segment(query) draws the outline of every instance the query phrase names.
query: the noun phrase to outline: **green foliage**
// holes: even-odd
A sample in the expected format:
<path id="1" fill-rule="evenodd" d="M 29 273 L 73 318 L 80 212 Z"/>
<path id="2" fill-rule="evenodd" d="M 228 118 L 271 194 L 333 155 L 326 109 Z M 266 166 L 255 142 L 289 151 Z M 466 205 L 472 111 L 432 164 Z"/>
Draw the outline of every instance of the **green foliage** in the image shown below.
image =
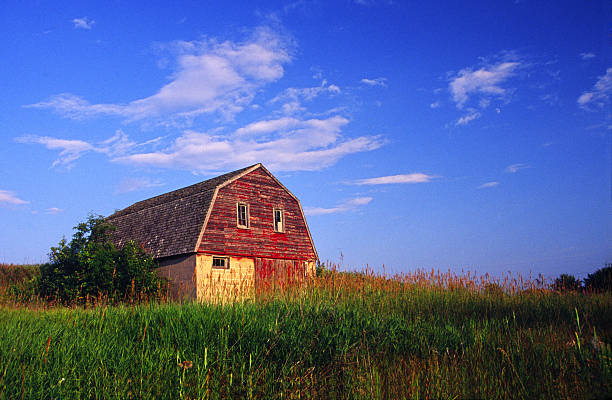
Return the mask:
<path id="1" fill-rule="evenodd" d="M 552 286 L 553 290 L 560 291 L 577 291 L 581 289 L 581 282 L 575 276 L 567 274 L 563 274 L 556 278 Z"/>
<path id="2" fill-rule="evenodd" d="M 606 264 L 606 266 L 589 275 L 584 281 L 585 289 L 592 291 L 612 291 L 612 264 Z"/>
<path id="3" fill-rule="evenodd" d="M 117 249 L 110 239 L 114 227 L 107 223 L 102 216 L 90 215 L 86 221 L 77 225 L 71 241 L 68 243 L 64 237 L 56 247 L 51 247 L 50 262 L 40 265 L 40 277 L 37 283 L 38 292 L 43 298 L 58 300 L 64 302 L 79 302 L 89 297 L 103 297 L 112 301 L 134 295 L 145 296 L 153 294 L 159 288 L 158 279 L 152 270 L 157 266 L 151 255 L 147 254 L 144 249 L 132 241 Z"/>

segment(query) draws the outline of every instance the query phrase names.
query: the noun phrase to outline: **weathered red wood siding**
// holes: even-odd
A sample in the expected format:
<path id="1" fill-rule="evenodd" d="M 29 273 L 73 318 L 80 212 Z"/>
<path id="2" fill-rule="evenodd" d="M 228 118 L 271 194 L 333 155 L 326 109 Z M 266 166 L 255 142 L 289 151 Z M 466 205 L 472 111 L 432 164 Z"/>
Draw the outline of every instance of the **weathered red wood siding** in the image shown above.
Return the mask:
<path id="1" fill-rule="evenodd" d="M 280 260 L 255 258 L 255 288 L 257 292 L 264 292 L 270 289 L 276 288 L 303 282 L 307 275 L 305 262 L 296 260 Z"/>
<path id="2" fill-rule="evenodd" d="M 308 234 L 305 222 L 301 214 L 298 202 L 290 195 L 271 177 L 261 169 L 256 169 L 219 190 L 198 251 L 209 253 L 228 254 L 252 257 L 280 259 L 314 260 L 316 256 Z M 250 225 L 248 229 L 238 228 L 236 221 L 236 202 L 243 202 L 249 204 Z M 273 208 L 283 209 L 285 218 L 285 233 L 274 232 L 273 219 Z"/>

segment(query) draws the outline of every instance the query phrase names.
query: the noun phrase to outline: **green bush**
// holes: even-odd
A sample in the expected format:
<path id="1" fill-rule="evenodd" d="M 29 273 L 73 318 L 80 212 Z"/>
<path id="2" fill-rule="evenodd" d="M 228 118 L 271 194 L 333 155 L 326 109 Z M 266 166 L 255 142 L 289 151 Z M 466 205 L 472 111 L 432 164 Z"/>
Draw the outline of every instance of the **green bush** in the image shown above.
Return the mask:
<path id="1" fill-rule="evenodd" d="M 585 287 L 587 290 L 594 291 L 612 291 L 612 263 L 606 264 L 606 266 L 587 276 L 584 281 Z"/>
<path id="2" fill-rule="evenodd" d="M 160 281 L 152 270 L 157 266 L 151 255 L 147 254 L 142 247 L 132 241 L 119 249 L 111 242 L 111 234 L 115 228 L 104 220 L 102 216 L 90 215 L 86 221 L 73 228 L 76 230 L 69 244 L 64 237 L 56 247 L 51 247 L 50 262 L 40 265 L 40 277 L 37 283 L 38 294 L 44 298 L 58 300 L 62 302 L 80 302 L 89 297 L 104 297 L 112 301 L 127 297 L 152 295 L 158 290 Z"/>

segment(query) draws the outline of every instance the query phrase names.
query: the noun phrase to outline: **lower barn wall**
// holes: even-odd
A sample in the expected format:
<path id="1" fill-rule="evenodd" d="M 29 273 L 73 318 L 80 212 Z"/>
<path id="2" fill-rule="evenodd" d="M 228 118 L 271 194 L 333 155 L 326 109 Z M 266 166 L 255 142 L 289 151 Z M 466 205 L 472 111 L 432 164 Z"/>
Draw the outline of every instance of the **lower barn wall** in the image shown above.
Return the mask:
<path id="1" fill-rule="evenodd" d="M 186 255 L 175 256 L 159 259 L 157 260 L 160 267 L 155 270 L 156 274 L 161 277 L 170 281 L 169 290 L 169 296 L 174 300 L 196 299 L 196 254 L 188 254 Z"/>
<path id="2" fill-rule="evenodd" d="M 306 276 L 312 278 L 316 277 L 316 262 L 314 261 L 307 261 L 305 263 L 307 264 L 305 265 L 306 271 Z"/>
<path id="3" fill-rule="evenodd" d="M 196 264 L 196 296 L 199 301 L 223 301 L 240 300 L 253 297 L 255 269 L 253 258 L 239 257 L 229 257 L 229 269 L 212 268 L 213 255 L 198 254 Z"/>
<path id="4" fill-rule="evenodd" d="M 213 255 L 201 254 L 189 254 L 158 259 L 159 268 L 155 271 L 158 276 L 166 279 L 170 282 L 168 295 L 173 299 L 178 300 L 222 301 L 241 300 L 254 297 L 255 283 L 255 263 L 254 258 L 229 256 L 230 265 L 229 269 L 212 268 Z M 308 260 L 305 264 L 305 273 L 307 277 L 315 277 L 316 262 Z"/>

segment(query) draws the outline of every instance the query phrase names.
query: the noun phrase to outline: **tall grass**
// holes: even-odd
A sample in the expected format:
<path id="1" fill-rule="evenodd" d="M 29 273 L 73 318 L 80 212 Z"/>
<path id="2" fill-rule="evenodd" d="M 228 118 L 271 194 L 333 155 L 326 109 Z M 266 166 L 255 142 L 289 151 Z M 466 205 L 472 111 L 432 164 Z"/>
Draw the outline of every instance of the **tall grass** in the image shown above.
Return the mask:
<path id="1" fill-rule="evenodd" d="M 8 304 L 0 308 L 0 398 L 314 398 L 604 398 L 612 396 L 612 294 L 557 293 L 546 289 L 545 282 L 516 278 L 500 279 L 424 271 L 389 278 L 366 269 L 363 273 L 343 273 L 332 270 L 302 285 L 258 294 L 248 301 L 214 304 L 155 302 L 117 306 L 106 305 L 102 302 L 84 307 L 18 307 Z"/>

